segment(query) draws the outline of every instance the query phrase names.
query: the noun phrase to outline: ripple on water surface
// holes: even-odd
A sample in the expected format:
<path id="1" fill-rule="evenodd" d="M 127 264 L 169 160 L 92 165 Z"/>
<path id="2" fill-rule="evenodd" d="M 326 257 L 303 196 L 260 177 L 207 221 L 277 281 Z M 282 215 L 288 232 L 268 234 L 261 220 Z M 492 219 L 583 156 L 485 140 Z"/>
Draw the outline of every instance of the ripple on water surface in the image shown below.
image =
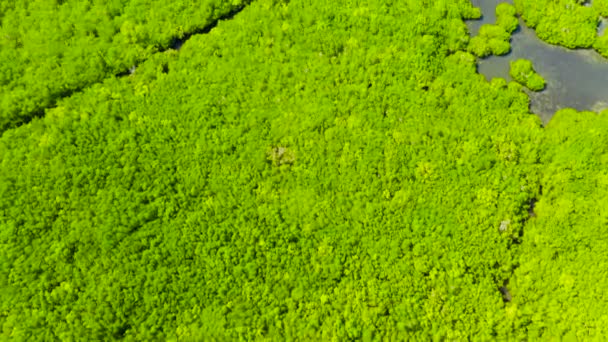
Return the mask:
<path id="1" fill-rule="evenodd" d="M 539 115 L 544 122 L 548 122 L 556 111 L 563 108 L 574 108 L 578 110 L 591 110 L 598 111 L 608 108 L 608 60 L 604 58 L 594 51 L 582 49 L 572 50 L 548 44 L 540 40 L 532 29 L 528 29 L 520 19 L 520 26 L 511 39 L 511 52 L 504 56 L 491 56 L 478 61 L 478 71 L 489 79 L 496 77 L 500 77 L 510 80 L 509 71 L 509 61 L 524 58 L 532 61 L 535 69 L 547 82 L 546 90 L 536 93 L 528 92 L 531 99 L 531 111 Z M 498 4 L 504 2 L 512 3 L 512 1 L 498 0 L 471 0 L 474 5 L 481 8 L 483 16 L 481 20 L 466 21 L 472 36 L 476 35 L 481 25 L 488 23 L 495 23 L 495 9 Z"/>

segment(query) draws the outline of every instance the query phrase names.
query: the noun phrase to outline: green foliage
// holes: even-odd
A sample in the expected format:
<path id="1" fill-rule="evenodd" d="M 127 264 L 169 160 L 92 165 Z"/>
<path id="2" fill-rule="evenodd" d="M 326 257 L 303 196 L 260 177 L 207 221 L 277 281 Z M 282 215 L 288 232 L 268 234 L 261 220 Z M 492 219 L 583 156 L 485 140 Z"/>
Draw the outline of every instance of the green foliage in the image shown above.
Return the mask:
<path id="1" fill-rule="evenodd" d="M 502 2 L 497 5 L 495 11 L 497 18 L 497 19 L 503 17 L 503 18 L 510 17 L 516 17 L 517 15 L 517 11 L 515 7 L 511 4 L 510 3 Z"/>
<path id="2" fill-rule="evenodd" d="M 193 6 L 187 1 L 81 1 L 19 0 L 1 2 L 12 4 L 0 7 L 2 15 L 0 30 L 0 92 L 2 96 L 0 103 L 0 132 L 28 121 L 34 116 L 39 116 L 58 99 L 106 78 L 123 72 L 161 50 L 167 49 L 173 40 L 202 28 L 246 3 L 241 1 L 206 0 Z"/>
<path id="3" fill-rule="evenodd" d="M 461 11 L 462 15 L 462 19 L 466 19 L 471 20 L 478 19 L 482 17 L 481 9 L 477 7 L 472 6 L 470 2 L 461 0 L 459 4 Z"/>
<path id="4" fill-rule="evenodd" d="M 107 45 L 93 45 L 76 58 L 104 77 L 113 70 L 94 67 L 113 55 L 115 65 L 145 56 L 133 74 L 121 78 L 109 77 L 63 99 L 43 117 L 3 132 L 0 146 L 0 339 L 22 341 L 71 340 L 181 341 L 220 340 L 604 340 L 607 336 L 605 315 L 606 215 L 601 208 L 606 201 L 607 115 L 563 110 L 542 130 L 539 119 L 528 112 L 529 100 L 521 84 L 536 90 L 544 83 L 529 61 L 514 61 L 511 72 L 518 83 L 495 78 L 490 82 L 476 72 L 476 55 L 504 52 L 512 29 L 512 7 L 497 7 L 497 24 L 483 27 L 470 41 L 461 19 L 480 16 L 468 1 L 404 1 L 398 6 L 387 0 L 358 4 L 344 0 L 329 2 L 259 0 L 206 34 L 195 35 L 178 51 L 157 52 L 166 42 L 243 3 L 237 1 L 208 4 L 106 1 L 100 4 L 68 2 L 0 2 L 1 30 L 25 35 L 3 40 L 0 55 L 16 63 L 0 64 L 7 93 L 54 95 L 56 79 L 83 82 L 50 51 L 47 65 L 34 53 L 26 64 L 24 36 L 41 42 L 45 25 L 22 29 L 31 21 L 60 13 L 67 30 L 101 16 L 92 26 Z M 39 87 L 26 83 L 10 88 L 24 67 L 41 77 Z M 7 114 L 10 126 L 17 126 L 21 119 Z M 84 45 L 77 39 L 64 56 Z M 538 198 L 532 218 L 528 209 Z M 4 96 L 3 107 L 13 103 Z"/>
<path id="5" fill-rule="evenodd" d="M 608 334 L 603 289 L 608 286 L 604 271 L 607 259 L 606 225 L 608 217 L 604 209 L 607 196 L 608 175 L 605 170 L 608 159 L 608 116 L 589 112 L 578 112 L 569 108 L 558 112 L 548 126 L 542 153 L 543 171 L 543 194 L 535 209 L 536 215 L 527 226 L 520 259 L 521 266 L 516 270 L 512 285 L 513 302 L 511 310 L 520 331 L 528 330 L 527 337 L 543 339 L 604 340 Z"/>
<path id="6" fill-rule="evenodd" d="M 468 46 L 468 51 L 477 56 L 483 58 L 488 56 L 492 54 L 492 49 L 489 44 L 488 40 L 480 36 L 475 36 L 470 39 Z"/>
<path id="7" fill-rule="evenodd" d="M 594 0 L 591 4 L 592 6 L 597 12 L 600 16 L 604 17 L 608 17 L 608 1 L 606 0 Z"/>
<path id="8" fill-rule="evenodd" d="M 599 17 L 602 5 L 596 6 L 584 6 L 583 1 L 563 0 L 514 0 L 515 7 L 528 26 L 534 28 L 539 38 L 549 43 L 559 45 L 570 48 L 589 48 L 593 46 L 597 36 L 598 17 Z"/>
<path id="9" fill-rule="evenodd" d="M 534 69 L 531 61 L 523 59 L 518 59 L 510 62 L 510 76 L 517 82 L 525 86 L 529 89 L 533 91 L 542 91 L 545 87 L 545 81 L 540 75 L 536 73 Z"/>
<path id="10" fill-rule="evenodd" d="M 451 32 L 459 15 L 450 1 L 431 5 L 412 0 L 399 7 L 388 1 L 354 8 L 351 2 L 317 2 L 312 13 L 304 0 L 283 4 L 260 0 L 207 34 L 194 36 L 178 52 L 155 55 L 128 77 L 111 78 L 62 101 L 43 118 L 4 133 L 0 141 L 1 166 L 0 205 L 2 236 L 0 319 L 3 337 L 25 340 L 47 339 L 202 340 L 306 339 L 313 340 L 378 339 L 461 339 L 509 334 L 511 322 L 506 320 L 499 288 L 517 264 L 513 240 L 520 234 L 526 214 L 526 204 L 537 192 L 537 155 L 535 141 L 541 133 L 539 119 L 529 114 L 526 95 L 509 86 L 489 84 L 475 72 L 475 57 L 463 51 L 450 51 L 467 39 L 465 31 Z M 508 229 L 499 229 L 505 219 L 511 222 Z"/>
<path id="11" fill-rule="evenodd" d="M 593 46 L 595 50 L 603 56 L 607 58 L 608 58 L 608 34 L 605 33 L 597 38 Z"/>
<path id="12" fill-rule="evenodd" d="M 489 39 L 506 40 L 507 42 L 510 38 L 510 34 L 502 27 L 498 25 L 488 24 L 484 24 L 486 25 L 482 25 L 479 31 L 479 36 Z"/>
<path id="13" fill-rule="evenodd" d="M 492 52 L 492 54 L 497 56 L 504 55 L 510 52 L 511 47 L 509 42 L 507 41 L 495 38 L 493 38 L 488 40 L 488 45 L 490 49 Z"/>
<path id="14" fill-rule="evenodd" d="M 481 26 L 478 35 L 469 40 L 468 51 L 479 57 L 486 57 L 490 55 L 502 55 L 507 54 L 510 50 L 510 33 L 503 26 L 491 24 L 485 24 Z"/>
<path id="15" fill-rule="evenodd" d="M 496 8 L 496 25 L 502 27 L 505 31 L 509 33 L 513 33 L 517 28 L 519 24 L 516 10 L 514 6 L 508 3 L 500 3 Z"/>

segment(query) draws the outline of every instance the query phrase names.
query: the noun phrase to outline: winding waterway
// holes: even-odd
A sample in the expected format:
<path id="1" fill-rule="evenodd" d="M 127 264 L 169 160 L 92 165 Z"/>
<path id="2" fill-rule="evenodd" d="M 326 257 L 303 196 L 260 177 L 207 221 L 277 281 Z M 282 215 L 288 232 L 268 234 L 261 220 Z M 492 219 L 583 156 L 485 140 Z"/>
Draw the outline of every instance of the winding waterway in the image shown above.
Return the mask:
<path id="1" fill-rule="evenodd" d="M 548 44 L 540 40 L 532 29 L 528 28 L 520 18 L 520 24 L 518 30 L 513 33 L 511 40 L 511 52 L 504 56 L 491 56 L 478 61 L 478 72 L 488 79 L 500 77 L 510 80 L 509 71 L 509 62 L 516 59 L 525 58 L 532 61 L 537 72 L 544 77 L 547 83 L 546 89 L 538 93 L 528 92 L 531 100 L 530 110 L 541 117 L 543 122 L 547 123 L 556 111 L 563 108 L 574 108 L 578 110 L 590 110 L 599 111 L 608 108 L 608 60 L 592 50 L 572 50 Z M 482 10 L 483 18 L 479 20 L 466 21 L 472 36 L 476 35 L 481 25 L 495 23 L 495 7 L 502 2 L 513 3 L 507 0 L 470 0 L 473 4 Z M 603 30 L 605 25 L 600 25 L 599 30 Z"/>

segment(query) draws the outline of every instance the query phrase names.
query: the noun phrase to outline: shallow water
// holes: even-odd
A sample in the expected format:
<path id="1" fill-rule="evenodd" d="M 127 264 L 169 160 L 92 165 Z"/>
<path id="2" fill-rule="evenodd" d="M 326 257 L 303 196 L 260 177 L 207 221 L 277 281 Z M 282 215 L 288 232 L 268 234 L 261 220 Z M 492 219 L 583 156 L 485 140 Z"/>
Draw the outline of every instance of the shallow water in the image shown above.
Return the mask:
<path id="1" fill-rule="evenodd" d="M 592 50 L 571 50 L 545 43 L 538 38 L 534 31 L 530 29 L 520 19 L 520 26 L 511 39 L 511 52 L 504 56 L 491 56 L 478 61 L 478 72 L 486 76 L 488 80 L 495 77 L 501 77 L 510 81 L 509 70 L 509 62 L 516 59 L 525 58 L 532 61 L 537 72 L 545 79 L 547 84 L 546 89 L 538 93 L 528 92 L 531 100 L 530 110 L 541 117 L 543 122 L 547 123 L 556 111 L 562 108 L 574 108 L 578 110 L 593 110 L 598 111 L 608 108 L 608 60 Z M 495 23 L 495 6 L 502 2 L 512 3 L 512 1 L 500 0 L 470 0 L 474 5 L 481 8 L 484 17 L 480 20 L 466 21 L 472 36 L 477 34 L 480 26 L 487 23 Z"/>

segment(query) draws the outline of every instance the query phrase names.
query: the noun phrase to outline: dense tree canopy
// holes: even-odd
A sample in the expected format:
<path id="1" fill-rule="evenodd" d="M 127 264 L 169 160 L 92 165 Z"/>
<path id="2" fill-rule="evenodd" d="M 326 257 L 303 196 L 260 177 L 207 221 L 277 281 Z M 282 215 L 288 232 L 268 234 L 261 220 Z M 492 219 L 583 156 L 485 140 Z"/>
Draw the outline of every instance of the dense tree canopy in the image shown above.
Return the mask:
<path id="1" fill-rule="evenodd" d="M 598 37 L 597 29 L 600 16 L 608 16 L 608 0 L 593 0 L 591 4 L 587 1 L 581 0 L 514 0 L 517 11 L 522 17 L 528 26 L 534 28 L 539 37 L 546 42 L 570 48 L 594 48 L 608 58 L 608 50 L 605 43 L 596 43 L 597 40 L 606 41 L 602 36 Z"/>
<path id="2" fill-rule="evenodd" d="M 209 32 L 192 36 L 179 51 L 163 50 L 173 37 L 185 34 L 243 4 L 238 2 L 197 5 L 183 2 L 183 18 L 163 2 L 0 2 L 3 35 L 10 31 L 24 43 L 4 41 L 0 55 L 15 62 L 5 68 L 2 115 L 6 129 L 0 139 L 0 329 L 1 338 L 22 341 L 51 340 L 348 340 L 514 340 L 572 336 L 601 339 L 605 335 L 603 266 L 607 261 L 603 240 L 604 166 L 605 115 L 564 110 L 543 130 L 539 118 L 528 112 L 529 101 L 520 84 L 499 78 L 488 81 L 478 73 L 464 19 L 480 17 L 469 1 L 378 1 L 372 2 L 293 0 L 256 0 Z M 75 43 L 57 51 L 44 45 L 38 55 L 21 54 L 47 27 L 89 25 L 69 32 L 98 31 L 89 48 L 80 39 L 91 34 L 73 34 Z M 496 23 L 479 35 L 507 43 L 513 29 L 513 7 L 499 5 Z M 26 124 L 18 125 L 29 110 L 44 108 L 68 80 L 84 88 L 65 97 Z M 97 73 L 92 78 L 77 78 L 80 72 L 57 60 L 73 54 Z M 118 78 L 111 74 L 141 60 L 133 74 Z M 17 94 L 36 103 L 13 110 Z M 29 69 L 41 82 L 17 79 Z M 17 21 L 21 17 L 41 24 L 33 27 Z M 62 11 L 65 20 L 47 18 Z M 595 273 L 582 272 L 589 265 Z"/>
<path id="3" fill-rule="evenodd" d="M 531 61 L 523 59 L 518 59 L 510 62 L 510 69 L 509 73 L 512 78 L 519 83 L 525 86 L 529 89 L 533 91 L 542 91 L 545 87 L 545 81 L 540 75 L 536 73 L 534 69 Z"/>
<path id="4" fill-rule="evenodd" d="M 248 0 L 225 1 L 217 0 L 198 1 L 195 7 L 190 1 L 132 0 L 61 0 L 4 0 L 0 8 L 0 92 L 2 96 L 0 103 L 0 132 L 29 120 L 34 116 L 39 115 L 59 98 L 113 75 L 123 72 L 160 50 L 168 48 L 173 40 L 205 27 L 217 19 L 244 5 Z"/>
<path id="5" fill-rule="evenodd" d="M 608 241 L 606 241 L 607 213 L 604 209 L 608 195 L 606 189 L 608 178 L 606 167 L 608 160 L 608 129 L 608 110 L 600 115 L 590 112 L 577 112 L 571 109 L 559 111 L 547 127 L 542 155 L 543 173 L 541 184 L 543 193 L 535 207 L 536 217 L 530 220 L 527 226 L 519 266 L 512 281 L 513 315 L 517 317 L 516 326 L 526 328 L 528 338 L 584 340 L 604 340 L 608 335 L 607 322 L 608 318 L 605 314 L 606 301 L 603 289 L 607 286 L 606 270 Z"/>
<path id="6" fill-rule="evenodd" d="M 496 15 L 497 17 L 496 24 L 485 24 L 480 27 L 479 34 L 471 38 L 468 47 L 468 51 L 479 57 L 486 57 L 490 55 L 504 55 L 510 52 L 510 41 L 511 33 L 517 29 L 518 25 L 518 21 L 515 8 L 511 5 L 507 3 L 501 3 L 496 9 Z"/>

